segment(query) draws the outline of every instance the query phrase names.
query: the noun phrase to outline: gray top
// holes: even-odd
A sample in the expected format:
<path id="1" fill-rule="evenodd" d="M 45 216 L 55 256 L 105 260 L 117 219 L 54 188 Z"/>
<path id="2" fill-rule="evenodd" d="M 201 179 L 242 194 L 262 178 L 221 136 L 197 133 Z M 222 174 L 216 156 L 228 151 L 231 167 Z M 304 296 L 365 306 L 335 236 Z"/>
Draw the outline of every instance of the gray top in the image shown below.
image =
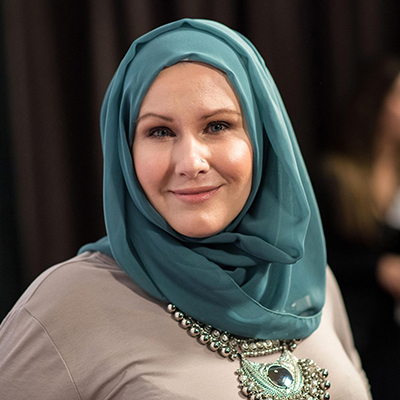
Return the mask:
<path id="1" fill-rule="evenodd" d="M 0 326 L 0 384 L 3 400 L 29 399 L 34 400 L 99 400 L 116 399 L 177 400 L 242 399 L 235 374 L 240 362 L 226 359 L 202 346 L 177 324 L 166 311 L 165 305 L 146 294 L 116 265 L 115 261 L 99 253 L 88 252 L 47 270 L 33 282 Z M 320 366 L 329 369 L 332 387 L 329 391 L 333 400 L 359 400 L 372 399 L 353 342 L 341 296 L 332 273 L 327 269 L 327 297 L 321 324 L 313 334 L 301 343 L 294 353 L 299 358 L 311 358 Z M 256 362 L 271 362 L 278 358 L 277 354 L 254 358 Z"/>

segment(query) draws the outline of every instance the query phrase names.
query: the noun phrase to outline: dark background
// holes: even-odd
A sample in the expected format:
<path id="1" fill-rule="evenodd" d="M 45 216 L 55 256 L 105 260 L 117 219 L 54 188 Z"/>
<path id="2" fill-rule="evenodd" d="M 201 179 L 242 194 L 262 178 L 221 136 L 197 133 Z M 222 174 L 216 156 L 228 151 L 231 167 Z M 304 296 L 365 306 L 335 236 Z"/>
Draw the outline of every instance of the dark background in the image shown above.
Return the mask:
<path id="1" fill-rule="evenodd" d="M 99 239 L 104 233 L 102 210 L 102 166 L 98 118 L 102 98 L 115 69 L 132 41 L 145 32 L 162 24 L 184 17 L 215 19 L 239 31 L 251 39 L 262 54 L 279 87 L 298 137 L 309 170 L 318 169 L 318 158 L 335 140 L 340 124 L 341 114 L 357 84 L 357 79 L 364 64 L 389 52 L 400 52 L 400 2 L 396 0 L 84 0 L 11 0 L 1 2 L 0 15 L 0 295 L 0 321 L 24 289 L 43 270 L 74 255 L 82 244 Z"/>

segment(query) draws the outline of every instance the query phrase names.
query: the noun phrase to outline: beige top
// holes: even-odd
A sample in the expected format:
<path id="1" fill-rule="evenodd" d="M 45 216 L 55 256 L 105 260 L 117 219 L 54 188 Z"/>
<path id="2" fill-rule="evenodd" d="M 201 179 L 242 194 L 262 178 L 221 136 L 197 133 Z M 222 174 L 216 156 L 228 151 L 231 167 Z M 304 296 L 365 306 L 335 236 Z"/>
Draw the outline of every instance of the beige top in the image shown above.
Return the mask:
<path id="1" fill-rule="evenodd" d="M 0 396 L 2 400 L 82 400 L 134 399 L 159 400 L 231 400 L 245 398 L 239 392 L 235 372 L 240 362 L 226 359 L 197 343 L 166 311 L 165 305 L 143 292 L 121 271 L 113 260 L 99 253 L 88 252 L 45 271 L 27 290 L 0 326 Z M 328 268 L 327 281 L 327 298 L 320 327 L 295 350 L 297 358 L 312 358 L 319 366 L 329 369 L 332 386 L 330 392 L 332 400 L 363 400 L 371 398 L 353 343 L 340 293 L 332 274 Z M 270 362 L 278 358 L 276 354 L 257 358 L 258 362 Z"/>

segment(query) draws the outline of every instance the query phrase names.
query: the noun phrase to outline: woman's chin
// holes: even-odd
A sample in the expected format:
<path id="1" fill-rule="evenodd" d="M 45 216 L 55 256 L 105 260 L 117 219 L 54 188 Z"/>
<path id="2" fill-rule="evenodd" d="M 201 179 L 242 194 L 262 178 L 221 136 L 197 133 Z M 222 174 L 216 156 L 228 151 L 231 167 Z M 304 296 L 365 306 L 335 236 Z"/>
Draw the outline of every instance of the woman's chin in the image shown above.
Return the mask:
<path id="1" fill-rule="evenodd" d="M 215 220 L 210 222 L 202 220 L 196 221 L 190 222 L 187 221 L 183 224 L 177 223 L 179 224 L 171 224 L 171 227 L 176 231 L 182 235 L 192 238 L 204 238 L 212 236 L 220 232 L 225 228 L 226 224 L 216 224 Z"/>

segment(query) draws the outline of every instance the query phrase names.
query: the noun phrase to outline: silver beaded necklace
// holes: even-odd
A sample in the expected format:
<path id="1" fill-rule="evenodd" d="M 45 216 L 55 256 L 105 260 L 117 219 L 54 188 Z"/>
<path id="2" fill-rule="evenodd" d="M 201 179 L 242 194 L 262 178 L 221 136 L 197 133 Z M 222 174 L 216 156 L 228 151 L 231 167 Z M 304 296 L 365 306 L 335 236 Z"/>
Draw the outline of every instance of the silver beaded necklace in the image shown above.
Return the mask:
<path id="1" fill-rule="evenodd" d="M 178 309 L 172 304 L 168 304 L 167 309 L 182 328 L 188 330 L 191 336 L 197 339 L 200 344 L 207 345 L 210 350 L 218 353 L 223 357 L 233 360 L 239 359 L 241 367 L 236 371 L 241 392 L 251 400 L 282 400 L 286 399 L 293 400 L 329 400 L 330 396 L 328 390 L 331 385 L 328 376 L 328 371 L 317 366 L 315 362 L 309 359 L 297 359 L 292 353 L 300 341 L 292 340 L 271 340 L 249 339 L 235 337 L 228 332 L 219 330 L 195 320 Z M 259 363 L 248 360 L 247 357 L 254 357 L 272 354 L 280 351 L 280 357 L 272 363 Z"/>

